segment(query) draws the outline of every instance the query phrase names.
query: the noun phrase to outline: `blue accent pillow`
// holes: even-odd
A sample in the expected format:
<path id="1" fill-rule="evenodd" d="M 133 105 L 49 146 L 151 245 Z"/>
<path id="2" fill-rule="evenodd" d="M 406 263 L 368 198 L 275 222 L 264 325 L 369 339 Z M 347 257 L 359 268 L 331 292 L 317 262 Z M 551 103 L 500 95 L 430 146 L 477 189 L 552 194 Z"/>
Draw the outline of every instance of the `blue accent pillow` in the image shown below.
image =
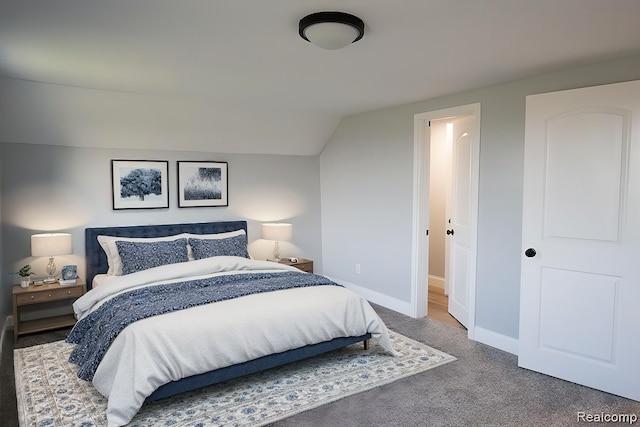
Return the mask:
<path id="1" fill-rule="evenodd" d="M 123 274 L 128 274 L 164 265 L 184 262 L 188 262 L 187 245 L 187 238 L 170 241 L 146 242 L 115 241 L 122 263 L 122 268 Z"/>
<path id="2" fill-rule="evenodd" d="M 205 239 L 189 238 L 189 245 L 191 246 L 195 260 L 218 256 L 234 256 L 250 258 L 247 248 L 247 239 L 246 235 L 233 236 L 233 237 L 217 239 Z"/>

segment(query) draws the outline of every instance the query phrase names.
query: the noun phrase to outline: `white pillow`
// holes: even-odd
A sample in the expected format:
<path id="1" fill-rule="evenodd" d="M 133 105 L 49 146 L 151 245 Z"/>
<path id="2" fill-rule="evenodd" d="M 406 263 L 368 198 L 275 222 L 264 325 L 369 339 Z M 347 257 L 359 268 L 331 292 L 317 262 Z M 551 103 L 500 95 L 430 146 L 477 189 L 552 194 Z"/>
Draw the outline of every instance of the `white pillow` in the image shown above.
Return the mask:
<path id="1" fill-rule="evenodd" d="M 94 278 L 92 282 L 92 288 L 95 288 L 107 282 L 116 278 L 116 276 L 105 274 L 97 274 Z"/>
<path id="2" fill-rule="evenodd" d="M 140 242 L 147 242 L 170 241 L 176 240 L 182 238 L 188 238 L 187 232 L 177 235 L 153 238 L 127 238 L 114 236 L 98 235 L 97 238 L 99 243 L 107 255 L 108 266 L 109 266 L 107 274 L 119 276 L 123 274 L 123 265 L 115 241 Z"/>
<path id="3" fill-rule="evenodd" d="M 242 235 L 246 235 L 246 231 L 242 229 L 237 231 L 219 233 L 213 234 L 202 234 L 184 233 L 185 236 L 193 238 L 202 239 L 222 239 Z M 188 257 L 189 261 L 195 260 L 194 254 L 192 249 L 190 245 L 187 245 Z"/>

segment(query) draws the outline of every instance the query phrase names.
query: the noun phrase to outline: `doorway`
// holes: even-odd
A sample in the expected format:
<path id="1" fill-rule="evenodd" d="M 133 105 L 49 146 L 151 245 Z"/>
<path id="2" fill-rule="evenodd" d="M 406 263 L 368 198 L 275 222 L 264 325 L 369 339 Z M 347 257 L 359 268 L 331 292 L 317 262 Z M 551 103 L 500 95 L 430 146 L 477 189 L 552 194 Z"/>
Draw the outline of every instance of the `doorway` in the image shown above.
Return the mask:
<path id="1" fill-rule="evenodd" d="M 449 118 L 430 121 L 429 192 L 429 211 L 428 286 L 428 316 L 442 322 L 458 327 L 465 328 L 456 318 L 449 313 L 449 282 L 446 274 L 449 260 L 447 256 L 449 248 L 447 230 L 451 231 L 449 215 L 451 200 L 453 166 L 452 166 L 454 122 L 460 118 Z"/>
<path id="2" fill-rule="evenodd" d="M 445 266 L 443 276 L 448 296 L 448 310 L 467 327 L 469 338 L 473 338 L 475 319 L 475 280 L 476 264 L 480 121 L 480 103 L 419 114 L 414 117 L 414 223 L 412 289 L 412 300 L 415 317 L 425 317 L 428 312 L 428 299 L 430 264 L 430 241 L 433 235 L 431 228 L 430 213 L 431 204 L 437 202 L 436 190 L 431 188 L 431 169 L 441 165 L 441 161 L 432 158 L 437 150 L 432 153 L 432 144 L 437 144 L 438 133 L 443 134 L 446 142 L 446 123 L 454 123 L 451 139 L 450 162 L 450 184 L 437 183 L 439 189 L 449 186 L 449 190 L 445 191 L 448 207 L 439 231 L 445 235 Z M 437 125 L 442 122 L 444 131 L 439 131 Z"/>

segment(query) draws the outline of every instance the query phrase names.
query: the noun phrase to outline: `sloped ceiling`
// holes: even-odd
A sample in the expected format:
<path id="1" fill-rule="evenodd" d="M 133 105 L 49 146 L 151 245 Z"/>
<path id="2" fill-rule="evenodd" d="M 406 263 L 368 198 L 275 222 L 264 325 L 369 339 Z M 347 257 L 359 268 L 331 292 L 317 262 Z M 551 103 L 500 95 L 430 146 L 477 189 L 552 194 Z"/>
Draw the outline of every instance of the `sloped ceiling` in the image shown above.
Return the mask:
<path id="1" fill-rule="evenodd" d="M 84 118 L 82 125 L 43 142 L 17 129 L 1 135 L 5 141 L 138 148 L 161 148 L 200 151 L 317 155 L 345 116 L 513 80 L 527 76 L 640 52 L 640 0 L 361 0 L 339 1 L 259 0 L 102 0 L 0 0 L 0 74 L 15 97 L 34 97 L 35 118 L 42 123 L 48 114 L 57 119 Z M 327 51 L 312 45 L 298 37 L 298 21 L 307 14 L 325 10 L 338 10 L 358 15 L 366 24 L 364 39 L 341 50 Z M 144 126 L 157 128 L 157 135 L 125 139 L 109 133 L 124 123 L 131 128 Z M 103 126 L 104 138 L 86 138 L 82 130 L 89 123 Z M 4 124 L 14 122 L 10 112 Z"/>

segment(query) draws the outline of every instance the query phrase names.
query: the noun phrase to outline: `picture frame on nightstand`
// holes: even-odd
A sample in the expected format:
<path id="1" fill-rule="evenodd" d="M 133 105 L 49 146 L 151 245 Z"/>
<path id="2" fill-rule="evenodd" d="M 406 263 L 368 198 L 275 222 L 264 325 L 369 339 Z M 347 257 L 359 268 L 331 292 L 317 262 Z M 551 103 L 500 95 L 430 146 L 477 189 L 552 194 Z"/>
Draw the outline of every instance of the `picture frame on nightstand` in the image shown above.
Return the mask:
<path id="1" fill-rule="evenodd" d="M 66 265 L 62 267 L 61 274 L 60 285 L 75 285 L 77 282 L 77 265 Z"/>

